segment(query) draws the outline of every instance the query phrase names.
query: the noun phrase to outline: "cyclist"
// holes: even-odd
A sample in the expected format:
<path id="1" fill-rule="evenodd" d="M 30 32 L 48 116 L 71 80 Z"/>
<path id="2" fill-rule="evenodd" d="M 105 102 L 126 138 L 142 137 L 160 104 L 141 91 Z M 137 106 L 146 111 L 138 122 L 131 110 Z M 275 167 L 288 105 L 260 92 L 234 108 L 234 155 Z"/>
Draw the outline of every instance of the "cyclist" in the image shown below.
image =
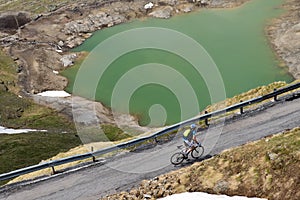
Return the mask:
<path id="1" fill-rule="evenodd" d="M 197 129 L 195 124 L 191 124 L 189 128 L 183 132 L 183 140 L 185 147 L 186 145 L 185 156 L 189 155 L 187 154 L 192 151 L 195 143 L 198 144 L 199 144 L 199 143 L 196 138 L 196 135 Z"/>

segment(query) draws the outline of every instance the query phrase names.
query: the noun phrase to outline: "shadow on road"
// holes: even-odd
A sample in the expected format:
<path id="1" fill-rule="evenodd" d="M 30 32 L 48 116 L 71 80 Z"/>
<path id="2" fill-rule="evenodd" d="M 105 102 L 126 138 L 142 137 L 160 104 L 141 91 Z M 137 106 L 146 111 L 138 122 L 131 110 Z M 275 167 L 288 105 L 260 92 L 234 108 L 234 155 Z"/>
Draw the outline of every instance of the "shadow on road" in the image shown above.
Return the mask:
<path id="1" fill-rule="evenodd" d="M 178 165 L 175 166 L 174 164 L 175 169 L 176 168 L 180 168 L 184 167 L 189 166 L 197 162 L 201 162 L 208 159 L 213 157 L 213 156 L 209 154 L 205 156 L 198 159 L 190 159 L 186 160 L 182 163 Z"/>

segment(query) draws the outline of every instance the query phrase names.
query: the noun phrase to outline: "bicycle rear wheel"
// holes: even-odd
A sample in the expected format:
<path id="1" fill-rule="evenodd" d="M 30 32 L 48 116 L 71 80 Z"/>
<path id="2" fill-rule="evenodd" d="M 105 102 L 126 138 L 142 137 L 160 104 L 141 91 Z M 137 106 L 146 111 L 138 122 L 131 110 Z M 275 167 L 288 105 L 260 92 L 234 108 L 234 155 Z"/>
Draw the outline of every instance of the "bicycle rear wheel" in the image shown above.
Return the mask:
<path id="1" fill-rule="evenodd" d="M 184 155 L 181 153 L 178 152 L 172 155 L 170 160 L 172 164 L 177 165 L 182 163 L 184 159 Z"/>
<path id="2" fill-rule="evenodd" d="M 191 153 L 191 156 L 196 159 L 201 157 L 203 155 L 204 151 L 204 147 L 202 146 L 198 146 L 194 149 L 193 150 Z"/>

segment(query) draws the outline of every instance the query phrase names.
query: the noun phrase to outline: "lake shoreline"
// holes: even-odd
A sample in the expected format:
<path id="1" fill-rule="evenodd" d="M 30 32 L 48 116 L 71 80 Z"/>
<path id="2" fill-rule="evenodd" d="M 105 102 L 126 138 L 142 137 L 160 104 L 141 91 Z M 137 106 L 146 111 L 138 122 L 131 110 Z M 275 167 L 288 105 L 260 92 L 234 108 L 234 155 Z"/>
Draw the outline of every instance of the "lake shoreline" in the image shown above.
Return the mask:
<path id="1" fill-rule="evenodd" d="M 238 3 L 232 0 L 221 0 L 214 4 L 203 7 L 190 3 L 186 0 L 176 4 L 177 1 L 163 0 L 149 11 L 144 9 L 140 11 L 142 6 L 148 2 L 143 0 L 136 3 L 132 3 L 125 7 L 126 3 L 116 1 L 108 5 L 104 4 L 97 7 L 92 10 L 85 8 L 79 9 L 77 4 L 63 7 L 56 10 L 50 13 L 42 15 L 38 18 L 26 24 L 19 30 L 13 31 L 9 34 L 0 32 L 0 42 L 4 48 L 4 51 L 12 57 L 18 66 L 18 70 L 19 84 L 26 93 L 35 94 L 49 90 L 62 90 L 66 88 L 68 81 L 65 77 L 60 76 L 58 73 L 74 63 L 81 54 L 75 54 L 70 52 L 71 49 L 80 45 L 96 31 L 123 23 L 127 23 L 135 19 L 141 19 L 150 17 L 165 18 L 169 18 L 173 16 L 182 15 L 189 12 L 194 12 L 203 9 L 227 9 L 236 8 L 251 0 L 238 1 Z M 297 34 L 299 30 L 294 28 L 300 18 L 297 14 L 298 3 L 294 0 L 286 0 L 283 7 L 287 10 L 286 14 L 273 20 L 271 24 L 267 27 L 266 36 L 271 44 L 273 50 L 283 65 L 288 67 L 290 73 L 297 80 L 300 76 L 299 61 L 296 60 L 298 54 L 296 45 L 290 48 L 291 44 L 299 38 Z M 292 34 L 296 38 L 292 41 L 287 40 Z M 96 20 L 105 21 L 101 24 L 95 24 Z M 43 83 L 38 79 L 43 76 Z M 92 7 L 96 5 L 89 5 Z"/>
<path id="2" fill-rule="evenodd" d="M 0 26 L 0 43 L 3 47 L 4 51 L 13 58 L 18 67 L 18 84 L 25 93 L 34 94 L 49 90 L 62 90 L 66 88 L 68 81 L 65 77 L 59 75 L 59 72 L 72 65 L 80 55 L 71 52 L 71 49 L 78 46 L 84 42 L 87 38 L 91 37 L 93 32 L 120 24 L 129 22 L 135 19 L 141 19 L 150 17 L 166 19 L 178 15 L 195 11 L 200 9 L 225 8 L 233 8 L 241 5 L 250 0 L 243 0 L 238 2 L 231 0 L 215 0 L 213 4 L 202 7 L 187 0 L 180 1 L 176 0 L 156 0 L 153 8 L 149 9 L 143 8 L 149 1 L 144 0 L 138 1 L 125 2 L 117 0 L 113 0 L 112 3 L 102 4 L 93 3 L 82 6 L 78 3 L 64 6 L 51 12 L 37 15 L 25 14 L 34 19 L 19 28 L 2 31 Z M 21 15 L 17 11 L 16 16 Z"/>
<path id="3" fill-rule="evenodd" d="M 122 23 L 127 23 L 134 19 L 139 19 L 151 17 L 168 18 L 173 16 L 195 11 L 200 9 L 235 8 L 251 0 L 245 0 L 237 2 L 232 0 L 219 0 L 213 5 L 208 5 L 205 7 L 200 7 L 195 4 L 185 1 L 181 4 L 176 4 L 177 1 L 167 0 L 157 1 L 157 6 L 150 11 L 141 9 L 148 1 L 143 0 L 138 2 L 129 2 L 114 1 L 110 4 L 96 5 L 88 5 L 91 7 L 78 7 L 80 4 L 74 4 L 63 7 L 49 13 L 40 16 L 11 34 L 7 34 L 2 37 L 1 42 L 6 53 L 13 57 L 18 66 L 18 76 L 22 94 L 34 99 L 37 103 L 46 105 L 60 111 L 62 110 L 71 112 L 67 116 L 72 117 L 72 109 L 63 109 L 55 102 L 48 97 L 40 98 L 38 100 L 34 97 L 37 93 L 50 90 L 62 90 L 66 88 L 68 81 L 65 77 L 60 76 L 57 72 L 61 71 L 70 66 L 76 61 L 80 54 L 70 53 L 71 49 L 81 44 L 97 30 L 110 27 Z M 284 47 L 281 47 L 279 41 L 283 33 L 289 32 L 292 28 L 295 22 L 288 24 L 286 27 L 282 27 L 283 21 L 290 17 L 295 21 L 298 19 L 292 16 L 296 11 L 291 10 L 294 4 L 297 4 L 296 0 L 286 0 L 285 7 L 288 11 L 287 14 L 275 20 L 267 29 L 267 37 L 271 44 L 276 55 L 283 60 L 290 68 L 290 72 L 295 78 L 299 78 L 300 69 L 289 66 L 289 60 L 291 53 L 285 51 Z M 100 122 L 107 123 L 112 123 L 111 119 L 112 115 L 110 109 L 105 109 L 103 105 L 99 101 L 100 112 L 98 118 Z M 97 18 L 99 20 L 104 20 L 105 24 L 91 24 L 90 22 Z M 66 101 L 62 98 L 58 98 L 54 101 L 61 101 L 62 106 Z M 63 105 L 67 108 L 73 107 L 70 105 Z M 91 101 L 86 100 L 86 104 L 91 104 Z M 284 43 L 289 46 L 289 40 Z M 137 122 L 137 119 L 132 120 Z"/>

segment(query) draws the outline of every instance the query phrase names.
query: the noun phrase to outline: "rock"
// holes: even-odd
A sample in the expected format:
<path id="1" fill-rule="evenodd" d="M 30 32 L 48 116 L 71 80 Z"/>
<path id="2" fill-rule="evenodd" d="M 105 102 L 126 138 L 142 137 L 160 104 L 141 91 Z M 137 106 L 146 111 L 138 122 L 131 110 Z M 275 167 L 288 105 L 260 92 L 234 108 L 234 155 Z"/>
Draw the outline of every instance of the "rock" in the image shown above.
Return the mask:
<path id="1" fill-rule="evenodd" d="M 32 18 L 34 19 L 32 20 L 36 21 L 42 17 L 43 17 L 43 14 L 38 14 Z"/>
<path id="2" fill-rule="evenodd" d="M 73 53 L 71 54 L 70 54 L 62 56 L 62 58 L 60 60 L 65 68 L 66 67 L 73 65 L 74 61 L 77 57 L 78 56 L 74 53 Z"/>
<path id="3" fill-rule="evenodd" d="M 85 18 L 67 23 L 62 31 L 66 33 L 66 34 L 83 33 L 88 33 L 93 32 L 100 29 L 104 27 L 110 27 L 114 25 L 119 24 L 125 21 L 125 17 L 121 15 L 117 14 L 111 15 L 107 13 L 101 11 L 96 14 L 91 14 L 89 15 Z"/>
<path id="4" fill-rule="evenodd" d="M 56 10 L 57 10 L 58 6 L 54 5 L 51 5 L 47 6 L 49 11 L 52 12 Z"/>
<path id="5" fill-rule="evenodd" d="M 170 18 L 172 16 L 173 8 L 170 6 L 164 6 L 166 7 L 162 7 L 157 9 L 150 13 L 149 12 L 149 16 L 152 16 L 153 17 L 166 19 Z"/>
<path id="6" fill-rule="evenodd" d="M 166 5 L 175 6 L 178 2 L 178 0 L 159 0 L 158 3 L 160 5 Z"/>
<path id="7" fill-rule="evenodd" d="M 166 191 L 165 189 L 161 189 L 157 192 L 156 197 L 156 198 L 160 198 L 163 197 Z"/>
<path id="8" fill-rule="evenodd" d="M 143 195 L 145 199 L 151 199 L 153 197 L 151 195 L 145 194 Z"/>
<path id="9" fill-rule="evenodd" d="M 16 85 L 14 81 L 7 81 L 6 84 L 6 86 L 10 86 L 15 87 Z"/>
<path id="10" fill-rule="evenodd" d="M 112 16 L 113 19 L 113 23 L 114 25 L 122 23 L 125 21 L 125 17 L 121 15 L 116 15 Z"/>
<path id="11" fill-rule="evenodd" d="M 82 37 L 85 39 L 87 39 L 91 37 L 92 35 L 92 33 L 85 33 L 87 34 L 83 34 Z"/>
<path id="12" fill-rule="evenodd" d="M 17 29 L 31 21 L 30 14 L 26 12 L 7 12 L 0 15 L 0 29 L 5 30 L 17 30 Z"/>
<path id="13" fill-rule="evenodd" d="M 0 91 L 4 91 L 4 92 L 8 91 L 8 87 L 3 83 L 2 85 L 0 82 Z"/>
<path id="14" fill-rule="evenodd" d="M 19 58 L 15 56 L 10 57 L 15 61 L 19 60 Z"/>
<path id="15" fill-rule="evenodd" d="M 17 73 L 21 73 L 23 69 L 23 66 L 21 65 L 19 65 L 16 70 Z"/>
<path id="16" fill-rule="evenodd" d="M 66 41 L 66 46 L 70 48 L 74 48 L 74 47 L 78 46 L 83 43 L 85 39 L 80 37 L 70 36 L 72 37 L 68 37 Z"/>
<path id="17" fill-rule="evenodd" d="M 63 41 L 59 41 L 58 44 L 61 48 L 64 44 L 64 42 Z"/>
<path id="18" fill-rule="evenodd" d="M 139 190 L 135 189 L 134 189 L 132 190 L 131 190 L 129 194 L 134 196 L 135 197 L 139 197 L 141 195 Z"/>
<path id="19" fill-rule="evenodd" d="M 115 2 L 111 4 L 111 8 L 114 12 L 115 13 L 123 14 L 128 12 L 130 9 L 130 5 L 122 3 L 123 2 Z"/>
<path id="20" fill-rule="evenodd" d="M 219 193 L 223 193 L 227 191 L 229 187 L 229 183 L 223 180 L 221 180 L 217 182 L 213 189 L 215 192 Z"/>
<path id="21" fill-rule="evenodd" d="M 194 6 L 193 4 L 185 4 L 181 6 L 180 5 L 179 10 L 185 13 L 191 12 L 193 10 Z"/>
<path id="22" fill-rule="evenodd" d="M 220 6 L 221 6 L 226 2 L 223 0 L 211 0 L 211 3 L 210 1 L 211 6 L 217 6 L 215 7 Z"/>
<path id="23" fill-rule="evenodd" d="M 17 35 L 12 35 L 5 37 L 1 39 L 1 42 L 6 43 L 12 43 L 18 41 L 18 39 L 19 39 Z"/>
<path id="24" fill-rule="evenodd" d="M 279 156 L 275 153 L 268 153 L 268 155 L 267 155 L 270 160 L 274 160 Z"/>

